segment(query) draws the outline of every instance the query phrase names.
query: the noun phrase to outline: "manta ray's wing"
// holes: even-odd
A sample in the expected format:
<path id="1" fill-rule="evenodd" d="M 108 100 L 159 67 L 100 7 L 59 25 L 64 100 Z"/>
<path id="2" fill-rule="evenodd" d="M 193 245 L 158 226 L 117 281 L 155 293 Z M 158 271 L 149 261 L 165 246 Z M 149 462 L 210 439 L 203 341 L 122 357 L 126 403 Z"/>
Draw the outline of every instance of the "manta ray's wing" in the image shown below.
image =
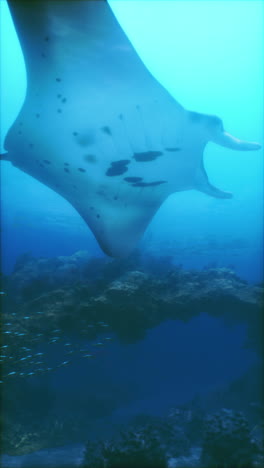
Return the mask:
<path id="1" fill-rule="evenodd" d="M 37 0 L 33 2 L 25 0 L 8 0 L 25 59 L 28 84 L 25 102 L 5 141 L 6 156 L 14 165 L 55 190 L 72 204 L 88 224 L 104 251 L 109 255 L 120 256 L 126 255 L 132 250 L 153 216 L 166 198 L 173 192 L 195 188 L 213 196 L 224 198 L 231 196 L 215 188 L 209 182 L 203 167 L 203 153 L 206 142 L 211 141 L 235 149 L 257 149 L 260 145 L 240 141 L 224 132 L 221 120 L 213 116 L 208 116 L 185 110 L 154 78 L 145 67 L 115 18 L 108 4 L 101 0 Z"/>

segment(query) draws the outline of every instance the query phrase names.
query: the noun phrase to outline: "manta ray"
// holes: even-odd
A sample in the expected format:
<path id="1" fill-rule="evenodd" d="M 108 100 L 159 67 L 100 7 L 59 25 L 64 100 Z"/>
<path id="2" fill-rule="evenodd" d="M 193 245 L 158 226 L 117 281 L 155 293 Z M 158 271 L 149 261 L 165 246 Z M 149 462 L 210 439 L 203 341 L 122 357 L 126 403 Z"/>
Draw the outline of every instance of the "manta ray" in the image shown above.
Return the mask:
<path id="1" fill-rule="evenodd" d="M 5 140 L 5 154 L 1 157 L 10 161 L 13 165 L 49 187 L 66 199 L 78 212 L 92 231 L 104 252 L 113 257 L 126 256 L 132 251 L 156 212 L 169 195 L 175 192 L 195 189 L 216 198 L 231 198 L 231 194 L 214 187 L 210 182 L 203 166 L 203 152 L 208 141 L 236 150 L 255 150 L 261 147 L 258 143 L 239 140 L 226 132 L 219 117 L 186 110 L 153 76 L 143 63 L 105 0 L 8 0 L 11 13 L 25 60 L 27 79 L 26 98 L 16 120 L 10 129 Z"/>

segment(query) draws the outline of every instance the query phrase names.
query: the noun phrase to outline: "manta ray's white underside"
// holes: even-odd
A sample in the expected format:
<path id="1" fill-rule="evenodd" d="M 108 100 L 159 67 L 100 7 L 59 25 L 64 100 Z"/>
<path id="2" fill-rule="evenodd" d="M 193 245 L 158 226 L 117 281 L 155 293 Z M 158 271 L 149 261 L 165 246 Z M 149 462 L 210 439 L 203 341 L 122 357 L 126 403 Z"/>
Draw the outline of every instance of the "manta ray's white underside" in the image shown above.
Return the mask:
<path id="1" fill-rule="evenodd" d="M 203 152 L 208 140 L 236 150 L 257 150 L 260 145 L 239 140 L 226 133 L 219 118 L 185 110 L 152 76 L 141 61 L 114 16 L 108 4 L 102 0 L 45 0 L 25 1 L 9 0 L 10 7 L 25 58 L 28 83 L 27 95 L 19 116 L 7 135 L 5 146 L 7 157 L 13 164 L 59 193 L 73 205 L 90 227 L 104 251 L 111 256 L 125 256 L 132 250 L 153 216 L 165 199 L 173 192 L 192 189 L 196 189 L 215 197 L 230 198 L 230 194 L 213 187 L 209 182 L 203 166 Z"/>

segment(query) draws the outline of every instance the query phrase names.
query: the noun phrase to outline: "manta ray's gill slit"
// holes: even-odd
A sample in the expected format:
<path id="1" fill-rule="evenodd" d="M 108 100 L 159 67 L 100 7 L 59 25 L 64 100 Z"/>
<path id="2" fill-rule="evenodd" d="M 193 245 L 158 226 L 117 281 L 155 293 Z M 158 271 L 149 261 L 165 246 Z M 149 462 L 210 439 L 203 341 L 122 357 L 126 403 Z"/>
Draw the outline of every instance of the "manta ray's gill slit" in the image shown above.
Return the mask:
<path id="1" fill-rule="evenodd" d="M 128 129 L 126 124 L 126 120 L 123 114 L 119 114 L 119 119 L 122 124 L 123 130 L 125 134 L 126 140 L 128 143 L 131 150 L 132 154 L 135 152 L 135 148 L 130 137 L 129 136 Z"/>
<path id="2" fill-rule="evenodd" d="M 144 136 L 145 144 L 147 148 L 151 147 L 151 141 L 150 143 L 149 138 L 146 131 L 146 126 L 143 115 L 140 105 L 136 105 L 136 109 L 138 114 L 139 114 L 141 123 L 142 123 L 142 128 Z"/>
<path id="3" fill-rule="evenodd" d="M 115 151 L 117 155 L 117 156 L 121 157 L 122 156 L 120 152 L 119 145 L 118 145 L 114 134 L 112 130 L 109 126 L 103 126 L 102 128 L 101 126 L 101 131 L 105 134 L 110 138 L 111 138 L 112 144 Z"/>
<path id="4" fill-rule="evenodd" d="M 168 182 L 166 181 L 160 180 L 162 181 L 145 182 L 137 182 L 132 184 L 132 186 L 137 187 L 154 187 Z"/>

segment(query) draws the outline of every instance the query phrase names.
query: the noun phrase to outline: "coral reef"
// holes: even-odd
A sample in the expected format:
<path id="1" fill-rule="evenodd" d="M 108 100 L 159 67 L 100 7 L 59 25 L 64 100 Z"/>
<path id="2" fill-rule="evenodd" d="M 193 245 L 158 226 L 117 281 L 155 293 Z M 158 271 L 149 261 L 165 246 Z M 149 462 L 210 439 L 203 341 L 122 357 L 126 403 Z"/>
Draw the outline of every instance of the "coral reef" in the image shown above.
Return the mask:
<path id="1" fill-rule="evenodd" d="M 263 460 L 263 431 L 260 435 L 260 427 L 256 426 L 250 431 L 249 424 L 243 413 L 223 408 L 218 412 L 200 417 L 200 426 L 196 427 L 200 434 L 200 447 L 192 444 L 187 435 L 189 426 L 195 418 L 197 424 L 197 415 L 192 411 L 185 411 L 179 408 L 175 408 L 174 413 L 165 418 L 157 418 L 145 423 L 134 426 L 132 425 L 114 439 L 96 442 L 87 442 L 82 468 L 113 468 L 134 467 L 145 468 L 186 467 L 195 466 L 201 468 L 209 467 L 224 468 L 240 467 L 244 468 L 261 467 Z"/>
<path id="2" fill-rule="evenodd" d="M 223 409 L 220 411 L 212 414 L 207 417 L 205 422 L 204 437 L 202 448 L 201 461 L 203 467 L 219 466 L 228 468 L 233 466 L 246 467 L 251 466 L 258 451 L 256 444 L 252 441 L 248 422 L 245 417 L 241 412 L 236 412 L 230 409 Z"/>
<path id="3" fill-rule="evenodd" d="M 170 257 L 163 260 L 141 258 L 139 254 L 133 256 L 126 260 L 92 259 L 84 252 L 78 252 L 70 257 L 60 257 L 53 259 L 35 259 L 26 257 L 18 261 L 14 273 L 5 280 L 7 296 L 4 300 L 10 305 L 4 309 L 4 321 L 11 321 L 17 332 L 25 332 L 25 327 L 30 326 L 31 332 L 47 332 L 61 327 L 66 330 L 84 334 L 88 337 L 95 337 L 102 331 L 95 323 L 105 322 L 122 342 L 134 342 L 143 338 L 147 330 L 168 319 L 174 319 L 186 321 L 203 312 L 215 316 L 220 316 L 230 323 L 243 322 L 248 323 L 248 337 L 247 346 L 262 352 L 261 309 L 263 302 L 263 288 L 249 284 L 239 278 L 231 269 L 217 268 L 201 271 L 187 271 L 172 264 Z M 28 323 L 22 320 L 22 316 L 30 316 Z"/>
<path id="4" fill-rule="evenodd" d="M 188 454 L 190 449 L 190 444 L 181 428 L 173 425 L 171 421 L 161 418 L 157 418 L 151 422 L 141 425 L 132 426 L 128 429 L 120 433 L 119 437 L 110 441 L 102 441 L 95 443 L 88 442 L 86 446 L 86 450 L 83 464 L 83 468 L 121 468 L 125 467 L 160 468 L 166 468 L 170 457 L 177 457 L 183 454 Z"/>
<path id="5" fill-rule="evenodd" d="M 117 388 L 112 384 L 106 391 L 103 386 L 93 395 L 94 388 L 72 406 L 63 419 L 51 410 L 55 398 L 40 381 L 42 389 L 37 388 L 35 380 L 31 389 L 30 379 L 45 378 L 48 386 L 51 373 L 60 368 L 71 364 L 80 358 L 90 360 L 113 339 L 125 343 L 133 343 L 143 339 L 147 331 L 170 319 L 187 322 L 202 313 L 222 318 L 229 324 L 246 323 L 248 336 L 245 345 L 262 355 L 262 321 L 263 287 L 249 284 L 238 277 L 231 269 L 216 268 L 200 271 L 188 271 L 174 264 L 170 257 L 162 259 L 141 256 L 137 253 L 125 260 L 114 260 L 103 258 L 91 258 L 87 252 L 78 252 L 72 256 L 49 259 L 36 259 L 27 254 L 19 259 L 12 274 L 2 278 L 2 333 L 1 353 L 4 406 L 3 423 L 4 431 L 2 443 L 5 453 L 16 455 L 47 447 L 74 441 L 87 440 L 89 432 L 88 424 L 97 417 L 105 417 L 121 405 L 136 398 L 135 388 Z M 103 442 L 87 452 L 86 460 L 91 464 L 93 452 L 101 464 L 103 459 L 116 463 L 127 465 L 127 451 L 132 460 L 145 460 L 145 467 L 149 464 L 154 468 L 153 455 L 162 468 L 169 458 L 177 460 L 187 458 L 190 449 L 202 446 L 204 460 L 208 464 L 214 455 L 212 447 L 226 443 L 226 435 L 217 433 L 214 416 L 206 422 L 205 438 L 202 442 L 202 429 L 206 412 L 221 408 L 225 405 L 237 409 L 235 401 L 242 386 L 240 381 L 222 395 L 210 395 L 202 412 L 195 408 L 176 409 L 164 420 L 153 421 L 124 432 L 120 438 L 107 443 Z M 256 448 L 255 462 L 262 457 L 259 415 L 246 423 L 230 409 L 231 413 L 220 412 L 220 419 L 226 419 L 229 440 L 233 440 L 234 446 L 242 441 L 250 461 L 250 451 Z M 252 402 L 258 404 L 260 398 L 256 392 L 250 393 L 250 386 L 259 387 L 259 381 L 248 374 L 242 385 Z M 45 361 L 48 347 L 54 349 L 52 366 Z M 233 430 L 236 420 L 241 430 L 237 440 Z M 253 426 L 255 428 L 254 437 L 250 435 Z M 30 424 L 25 423 L 30 413 Z M 250 403 L 245 399 L 243 408 Z M 110 396 L 106 394 L 109 388 L 112 392 Z M 84 419 L 78 418 L 82 412 Z"/>

